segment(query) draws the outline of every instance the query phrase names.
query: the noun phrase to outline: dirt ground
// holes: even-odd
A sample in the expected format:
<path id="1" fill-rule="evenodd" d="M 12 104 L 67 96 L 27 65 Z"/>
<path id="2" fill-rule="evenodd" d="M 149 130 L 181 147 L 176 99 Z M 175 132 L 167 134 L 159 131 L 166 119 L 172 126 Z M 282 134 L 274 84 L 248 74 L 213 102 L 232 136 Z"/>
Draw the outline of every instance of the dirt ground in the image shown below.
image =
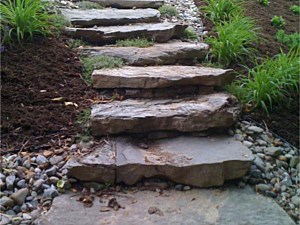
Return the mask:
<path id="1" fill-rule="evenodd" d="M 245 15 L 253 18 L 258 26 L 260 27 L 261 41 L 257 48 L 260 54 L 256 57 L 264 57 L 268 56 L 271 57 L 277 54 L 281 51 L 287 52 L 288 48 L 275 40 L 275 35 L 278 30 L 276 27 L 272 26 L 270 22 L 272 17 L 275 15 L 282 16 L 286 23 L 284 30 L 289 34 L 295 32 L 299 32 L 300 24 L 299 16 L 293 14 L 290 10 L 290 5 L 297 5 L 299 1 L 287 0 L 270 0 L 269 6 L 262 6 L 255 0 L 245 1 L 244 7 L 245 9 Z M 293 100 L 291 105 L 288 107 L 284 106 L 281 108 L 273 111 L 270 116 L 263 115 L 261 112 L 257 111 L 250 114 L 245 113 L 245 118 L 250 118 L 260 123 L 264 128 L 266 123 L 268 128 L 268 129 L 289 142 L 295 146 L 299 147 L 299 97 L 297 94 Z M 212 22 L 203 17 L 203 21 L 207 31 L 211 31 L 213 27 Z M 239 72 L 243 73 L 246 71 L 238 65 L 233 65 L 230 66 Z M 194 0 L 197 6 L 203 6 L 203 1 L 199 0 Z"/>

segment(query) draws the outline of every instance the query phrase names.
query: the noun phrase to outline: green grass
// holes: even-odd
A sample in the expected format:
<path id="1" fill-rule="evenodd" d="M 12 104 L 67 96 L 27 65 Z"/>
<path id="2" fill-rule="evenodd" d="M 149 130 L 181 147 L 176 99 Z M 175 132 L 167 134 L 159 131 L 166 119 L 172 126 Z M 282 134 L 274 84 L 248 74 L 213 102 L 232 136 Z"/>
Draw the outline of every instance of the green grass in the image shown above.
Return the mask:
<path id="1" fill-rule="evenodd" d="M 241 1 L 235 0 L 206 0 L 204 1 L 208 4 L 206 6 L 200 7 L 200 11 L 201 9 L 205 14 L 205 16 L 209 18 L 213 23 L 223 22 L 224 21 L 228 21 L 232 16 L 242 14 L 243 10 L 241 3 Z"/>
<path id="2" fill-rule="evenodd" d="M 173 17 L 171 16 L 178 17 L 179 17 L 179 14 L 175 7 L 167 5 L 165 5 L 161 6 L 158 10 L 159 10 L 161 15 L 164 16 L 168 16 Z"/>
<path id="3" fill-rule="evenodd" d="M 255 25 L 254 21 L 249 18 L 238 15 L 233 17 L 228 21 L 221 22 L 215 24 L 214 30 L 218 35 L 215 37 L 209 37 L 205 40 L 210 46 L 209 56 L 211 57 L 220 64 L 224 65 L 225 67 L 229 66 L 233 62 L 243 62 L 245 58 L 250 58 L 255 56 L 256 50 L 252 46 L 258 42 L 259 38 L 258 29 Z"/>
<path id="4" fill-rule="evenodd" d="M 294 14 L 299 15 L 300 15 L 300 6 L 298 5 L 292 5 L 290 8 L 290 9 Z"/>
<path id="5" fill-rule="evenodd" d="M 56 16 L 55 14 L 51 15 L 46 11 L 46 5 L 40 0 L 8 0 L 0 2 L 1 26 L 7 27 L 7 41 L 12 42 L 16 40 L 21 44 L 23 41 L 32 40 L 35 35 L 48 35 L 60 29 L 61 24 L 61 19 Z M 5 28 L 1 28 L 2 31 Z"/>
<path id="6" fill-rule="evenodd" d="M 129 47 L 133 46 L 138 47 L 143 47 L 141 48 L 153 46 L 154 42 L 152 41 L 150 41 L 144 38 L 136 38 L 134 39 L 118 40 L 116 42 L 116 46 L 121 47 Z"/>
<path id="7" fill-rule="evenodd" d="M 278 30 L 278 31 L 275 36 L 276 40 L 284 44 L 290 48 L 300 48 L 300 34 L 296 32 L 291 34 L 286 34 L 284 30 Z"/>
<path id="8" fill-rule="evenodd" d="M 282 53 L 275 57 L 266 59 L 262 64 L 256 65 L 253 69 L 249 69 L 249 73 L 247 77 L 242 76 L 227 88 L 228 90 L 236 96 L 243 103 L 253 109 L 257 108 L 268 114 L 271 111 L 277 106 L 285 106 L 291 98 L 291 95 L 295 93 L 299 93 L 299 72 L 300 68 L 299 53 L 299 49 L 296 51 L 292 50 L 287 54 Z"/>
<path id="9" fill-rule="evenodd" d="M 104 7 L 99 4 L 95 2 L 85 1 L 81 1 L 77 3 L 77 6 L 81 9 L 87 10 L 88 9 L 103 9 Z"/>
<path id="10" fill-rule="evenodd" d="M 194 29 L 188 27 L 188 28 L 185 29 L 184 33 L 184 37 L 187 39 L 192 40 L 196 40 L 198 39 L 198 35 L 197 34 L 194 30 Z"/>
<path id="11" fill-rule="evenodd" d="M 83 78 L 89 85 L 92 82 L 91 75 L 93 71 L 94 70 L 98 69 L 109 68 L 122 67 L 124 64 L 123 60 L 119 58 L 107 56 L 94 56 L 92 57 L 87 57 L 82 59 L 83 65 Z"/>
<path id="12" fill-rule="evenodd" d="M 91 137 L 90 124 L 90 120 L 91 110 L 89 107 L 88 109 L 82 110 L 77 116 L 76 123 L 80 126 L 82 130 L 81 134 L 77 134 L 77 138 L 78 138 L 84 142 L 86 142 L 90 141 Z"/>
<path id="13" fill-rule="evenodd" d="M 282 16 L 273 16 L 271 20 L 271 24 L 276 27 L 279 28 L 284 28 L 286 23 Z"/>

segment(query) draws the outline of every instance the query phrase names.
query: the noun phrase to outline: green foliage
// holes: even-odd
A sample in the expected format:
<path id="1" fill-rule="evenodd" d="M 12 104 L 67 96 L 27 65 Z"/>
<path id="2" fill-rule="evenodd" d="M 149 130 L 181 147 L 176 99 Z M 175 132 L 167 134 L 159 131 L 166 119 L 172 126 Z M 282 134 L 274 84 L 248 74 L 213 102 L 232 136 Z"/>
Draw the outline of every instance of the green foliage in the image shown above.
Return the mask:
<path id="1" fill-rule="evenodd" d="M 298 5 L 292 5 L 290 8 L 290 9 L 294 14 L 299 15 L 300 15 L 300 6 Z"/>
<path id="2" fill-rule="evenodd" d="M 86 44 L 83 40 L 79 39 L 73 39 L 71 38 L 66 41 L 69 48 L 73 49 L 74 48 L 78 48 L 78 47 L 86 45 Z"/>
<path id="3" fill-rule="evenodd" d="M 161 6 L 158 10 L 159 10 L 161 15 L 164 16 L 168 16 L 173 17 L 171 16 L 178 17 L 179 15 L 179 14 L 175 7 L 167 5 L 165 5 Z"/>
<path id="4" fill-rule="evenodd" d="M 155 43 L 152 41 L 147 40 L 149 39 L 141 38 L 136 38 L 134 39 L 118 40 L 116 42 L 116 46 L 121 47 L 130 47 L 132 46 L 145 48 L 143 47 L 149 47 L 153 45 Z"/>
<path id="5" fill-rule="evenodd" d="M 236 96 L 239 100 L 252 108 L 257 108 L 262 110 L 267 114 L 274 109 L 274 107 L 288 102 L 293 93 L 299 93 L 299 71 L 300 67 L 299 60 L 299 49 L 296 51 L 291 51 L 287 54 L 281 53 L 272 59 L 268 58 L 261 64 L 256 66 L 252 69 L 250 69 L 247 77 L 241 76 L 240 79 L 229 86 L 228 90 Z"/>
<path id="6" fill-rule="evenodd" d="M 271 20 L 271 24 L 276 27 L 278 28 L 282 28 L 284 27 L 286 23 L 282 16 L 273 16 Z"/>
<path id="7" fill-rule="evenodd" d="M 257 0 L 259 3 L 260 4 L 264 6 L 268 6 L 269 4 L 269 0 Z"/>
<path id="8" fill-rule="evenodd" d="M 83 10 L 90 9 L 103 9 L 104 7 L 99 4 L 95 2 L 85 1 L 81 1 L 77 3 L 77 6 L 81 9 L 85 9 Z"/>
<path id="9" fill-rule="evenodd" d="M 291 34 L 286 34 L 284 30 L 278 30 L 278 31 L 275 36 L 277 41 L 278 41 L 284 44 L 290 48 L 300 48 L 300 34 L 296 32 Z"/>
<path id="10" fill-rule="evenodd" d="M 224 21 L 228 21 L 232 16 L 237 15 L 242 13 L 243 11 L 241 4 L 241 2 L 237 0 L 206 0 L 204 1 L 208 4 L 207 5 L 200 8 L 210 20 L 214 23 L 216 23 Z"/>
<path id="11" fill-rule="evenodd" d="M 192 40 L 196 40 L 198 39 L 198 35 L 197 34 L 192 28 L 189 27 L 185 29 L 184 33 L 184 37 L 187 39 Z"/>
<path id="12" fill-rule="evenodd" d="M 78 134 L 77 137 L 84 142 L 86 142 L 90 141 L 91 137 L 90 126 L 89 120 L 90 122 L 91 109 L 86 109 L 82 111 L 77 115 L 77 118 L 76 123 L 80 126 L 82 130 L 81 134 Z"/>
<path id="13" fill-rule="evenodd" d="M 122 67 L 124 64 L 123 60 L 119 58 L 107 56 L 92 56 L 94 57 L 90 57 L 84 58 L 82 59 L 83 63 L 83 77 L 85 81 L 89 84 L 92 82 L 91 75 L 93 71 L 94 70 L 98 69 L 109 68 Z"/>
<path id="14" fill-rule="evenodd" d="M 226 66 L 230 65 L 234 61 L 242 61 L 247 57 L 253 57 L 256 52 L 252 45 L 258 42 L 259 37 L 258 33 L 258 29 L 255 25 L 254 21 L 249 18 L 238 15 L 233 17 L 228 21 L 221 22 L 216 24 L 214 29 L 217 34 L 217 37 L 209 37 L 205 40 L 210 46 L 210 50 L 209 55 L 216 59 L 219 64 Z"/>
<path id="15" fill-rule="evenodd" d="M 61 25 L 61 19 L 55 15 L 51 15 L 47 13 L 46 9 L 46 5 L 40 0 L 8 0 L 0 2 L 1 26 L 7 27 L 8 31 L 7 40 L 11 42 L 17 39 L 19 43 L 28 40 L 32 40 L 35 35 L 48 35 L 55 31 L 59 29 Z"/>

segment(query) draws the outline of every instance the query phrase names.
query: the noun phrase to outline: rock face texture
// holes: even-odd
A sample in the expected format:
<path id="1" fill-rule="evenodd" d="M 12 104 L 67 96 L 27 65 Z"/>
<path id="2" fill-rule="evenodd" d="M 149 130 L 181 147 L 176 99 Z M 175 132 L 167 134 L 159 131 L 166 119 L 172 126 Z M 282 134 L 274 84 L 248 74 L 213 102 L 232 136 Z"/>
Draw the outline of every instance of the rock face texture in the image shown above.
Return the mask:
<path id="1" fill-rule="evenodd" d="M 187 27 L 187 25 L 176 23 L 171 23 L 165 22 L 163 23 L 149 23 L 129 25 L 119 26 L 100 27 L 90 28 L 73 28 L 67 27 L 65 31 L 70 36 L 81 39 L 88 42 L 102 44 L 109 43 L 113 43 L 117 40 L 122 39 L 142 37 L 149 39 L 153 39 L 157 42 L 167 42 L 169 39 L 183 36 L 184 31 Z"/>
<path id="2" fill-rule="evenodd" d="M 115 183 L 115 152 L 112 145 L 108 143 L 104 143 L 103 145 L 98 146 L 89 154 L 82 157 L 77 157 L 75 156 L 70 159 L 64 167 L 66 169 L 68 169 L 68 176 L 77 178 L 78 180 L 83 181 L 107 182 L 111 184 Z"/>
<path id="3" fill-rule="evenodd" d="M 192 99 L 160 100 L 130 100 L 111 102 L 111 103 L 95 105 L 92 109 L 91 116 L 91 127 L 93 136 L 100 136 L 109 134 L 128 133 L 142 133 L 154 131 L 169 131 L 192 132 L 204 131 L 210 128 L 227 128 L 234 124 L 236 120 L 240 110 L 234 97 L 228 94 L 222 93 L 216 93 Z"/>
<path id="4" fill-rule="evenodd" d="M 227 137 L 200 138 L 194 137 L 180 137 L 178 138 L 162 140 L 149 145 L 148 149 L 143 149 L 125 140 L 120 140 L 116 142 L 117 158 L 117 175 L 116 173 L 117 182 L 123 182 L 131 186 L 144 178 L 159 177 L 166 178 L 175 182 L 200 187 L 204 187 L 219 186 L 223 184 L 225 180 L 229 180 L 241 177 L 247 173 L 253 159 L 252 153 L 239 142 Z"/>
<path id="5" fill-rule="evenodd" d="M 131 47 L 113 47 L 109 46 L 101 47 L 86 47 L 80 50 L 80 54 L 86 56 L 102 56 L 102 55 L 115 57 L 122 58 L 127 64 L 135 66 L 158 65 L 169 65 L 179 63 L 191 63 L 194 59 L 201 60 L 205 57 L 208 51 L 208 45 L 203 43 L 197 43 L 199 44 L 184 42 L 169 42 L 171 43 L 157 44 L 153 46 L 145 48 Z"/>
<path id="6" fill-rule="evenodd" d="M 93 88 L 141 88 L 145 89 L 156 88 L 162 88 L 176 86 L 200 85 L 209 86 L 222 86 L 231 82 L 235 76 L 232 72 L 232 70 L 226 70 L 206 67 L 188 66 L 160 66 L 138 67 L 132 67 L 127 66 L 120 68 L 96 70 L 92 73 Z"/>
<path id="7" fill-rule="evenodd" d="M 90 1 L 96 2 L 105 7 L 122 8 L 127 8 L 125 9 L 134 8 L 158 8 L 164 4 L 164 1 L 162 0 L 123 0 L 119 1 L 115 0 L 92 0 Z"/>
<path id="8" fill-rule="evenodd" d="M 133 10 L 128 9 L 124 10 L 120 9 L 112 9 L 108 8 L 106 9 L 91 9 L 87 10 L 75 9 L 61 9 L 63 16 L 70 22 L 74 25 L 83 27 L 92 26 L 90 27 L 97 26 L 107 26 L 122 25 L 132 23 L 150 23 L 159 22 L 159 18 L 160 14 L 158 10 L 154 9 L 137 9 Z"/>

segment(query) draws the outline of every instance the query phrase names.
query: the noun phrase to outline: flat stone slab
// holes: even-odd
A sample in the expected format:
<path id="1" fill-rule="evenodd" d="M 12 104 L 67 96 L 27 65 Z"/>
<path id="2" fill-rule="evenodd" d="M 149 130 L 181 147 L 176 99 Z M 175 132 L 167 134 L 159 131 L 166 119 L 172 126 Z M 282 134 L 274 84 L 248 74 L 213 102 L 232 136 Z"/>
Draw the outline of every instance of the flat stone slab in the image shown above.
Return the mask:
<path id="1" fill-rule="evenodd" d="M 61 9 L 63 16 L 70 22 L 74 25 L 85 27 L 89 26 L 93 27 L 94 25 L 101 26 L 107 26 L 122 25 L 132 23 L 148 23 L 159 22 L 160 14 L 158 10 L 154 9 L 134 9 L 136 10 L 129 9 L 123 10 L 125 9 L 114 9 L 108 8 L 106 9 L 91 9 L 87 10 L 75 9 Z"/>
<path id="2" fill-rule="evenodd" d="M 225 93 L 214 93 L 209 95 L 201 96 L 196 98 L 178 99 L 150 100 L 133 100 L 129 99 L 124 101 L 116 101 L 105 104 L 100 104 L 92 106 L 91 119 L 90 118 L 92 134 L 95 136 L 101 136 L 109 134 L 128 133 L 145 133 L 155 131 L 169 131 L 192 132 L 197 132 L 207 130 L 211 128 L 227 128 L 234 124 L 241 109 L 233 96 Z"/>
<path id="3" fill-rule="evenodd" d="M 115 0 L 92 0 L 90 1 L 96 2 L 105 7 L 122 8 L 158 8 L 164 4 L 164 1 L 162 0 L 123 0 L 119 1 Z"/>
<path id="4" fill-rule="evenodd" d="M 144 149 L 126 139 L 120 139 L 116 142 L 117 160 L 117 169 L 116 178 L 118 183 L 122 182 L 128 185 L 132 185 L 145 178 L 161 177 L 178 183 L 200 187 L 204 187 L 219 186 L 223 184 L 225 180 L 230 180 L 242 177 L 246 174 L 250 167 L 254 158 L 250 150 L 243 146 L 242 143 L 231 138 L 223 136 L 207 137 L 181 137 L 161 140 L 151 143 L 147 149 Z"/>
<path id="5" fill-rule="evenodd" d="M 165 23 L 146 23 L 129 25 L 119 26 L 100 27 L 86 28 L 75 28 L 67 27 L 65 30 L 66 34 L 75 38 L 82 39 L 88 42 L 102 44 L 111 43 L 115 43 L 117 40 L 124 39 L 141 37 L 155 40 L 155 42 L 166 42 L 172 38 L 177 38 L 182 37 L 187 26 L 187 25 L 176 23 L 163 22 Z"/>
<path id="6" fill-rule="evenodd" d="M 160 66 L 138 67 L 125 66 L 121 68 L 94 70 L 92 74 L 93 88 L 141 88 L 145 89 L 156 88 L 162 88 L 176 86 L 200 85 L 209 86 L 223 86 L 230 83 L 234 78 L 235 76 L 230 69 L 226 70 L 222 69 L 206 67 L 190 66 Z"/>
<path id="7" fill-rule="evenodd" d="M 79 50 L 80 54 L 86 56 L 109 56 L 121 58 L 130 65 L 138 66 L 155 65 L 169 65 L 187 61 L 191 62 L 195 59 L 199 60 L 203 60 L 206 55 L 207 55 L 209 46 L 204 43 L 175 42 L 169 42 L 171 43 L 157 44 L 150 47 L 145 48 L 131 47 L 113 47 L 109 46 L 99 47 L 85 47 Z"/>
<path id="8" fill-rule="evenodd" d="M 111 143 L 107 142 L 108 143 L 102 143 L 96 146 L 89 154 L 77 155 L 72 157 L 66 164 L 63 168 L 68 170 L 68 177 L 74 177 L 81 181 L 88 181 L 103 182 L 103 183 L 107 182 L 111 184 L 115 184 L 116 168 L 116 153 Z"/>
<path id="9" fill-rule="evenodd" d="M 105 212 L 100 212 L 101 207 L 106 207 L 108 200 L 104 199 L 100 202 L 98 196 L 94 201 L 94 205 L 90 208 L 84 207 L 82 203 L 77 201 L 78 197 L 65 194 L 55 198 L 49 212 L 41 217 L 37 223 L 39 225 L 100 225 L 104 224 L 117 225 L 138 225 L 142 224 L 147 225 L 164 225 L 168 224 L 181 225 L 283 225 L 296 225 L 284 210 L 272 199 L 256 194 L 251 188 L 239 189 L 234 187 L 230 187 L 221 190 L 217 189 L 195 189 L 184 192 L 180 192 L 172 190 L 165 191 L 161 194 L 149 191 L 140 191 L 136 192 L 130 191 L 126 194 L 122 196 L 116 196 L 117 202 L 126 208 L 116 211 L 112 210 Z M 149 207 L 156 207 L 161 213 L 148 214 Z"/>

